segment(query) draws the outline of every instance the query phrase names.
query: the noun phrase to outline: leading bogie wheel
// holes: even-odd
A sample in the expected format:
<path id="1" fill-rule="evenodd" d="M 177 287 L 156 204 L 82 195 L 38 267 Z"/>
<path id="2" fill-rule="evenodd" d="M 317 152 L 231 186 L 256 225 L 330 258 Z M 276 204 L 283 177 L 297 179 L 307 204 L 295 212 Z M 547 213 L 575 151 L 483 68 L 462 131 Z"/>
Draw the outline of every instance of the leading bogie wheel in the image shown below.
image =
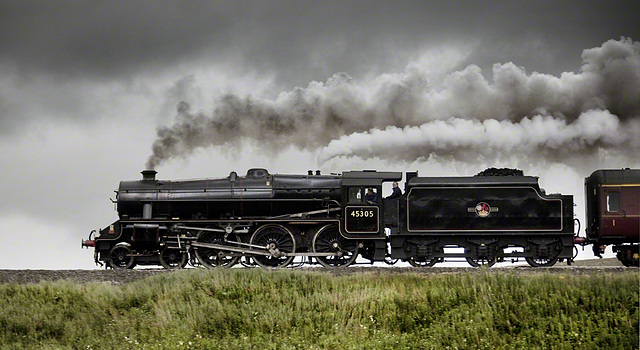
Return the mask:
<path id="1" fill-rule="evenodd" d="M 316 258 L 320 264 L 326 267 L 346 267 L 354 263 L 358 255 L 358 248 L 359 244 L 356 240 L 346 239 L 340 234 L 338 226 L 334 224 L 330 224 L 320 228 L 313 237 L 312 246 L 313 252 L 318 253 L 333 253 L 337 255 L 316 257 Z"/>
<path id="2" fill-rule="evenodd" d="M 109 259 L 107 262 L 108 266 L 114 269 L 132 269 L 135 265 L 135 261 L 130 248 L 128 245 L 118 244 L 112 248 L 109 254 Z"/>
<path id="3" fill-rule="evenodd" d="M 287 253 L 294 253 L 296 249 L 296 244 L 294 236 L 289 229 L 284 226 L 276 224 L 270 224 L 259 227 L 253 234 L 250 240 L 250 244 L 265 247 L 269 249 L 270 255 L 257 255 L 253 257 L 253 261 L 263 268 L 280 268 L 285 267 L 293 261 L 294 257 L 284 255 Z"/>
<path id="4" fill-rule="evenodd" d="M 195 247 L 194 250 L 195 255 L 199 263 L 205 267 L 210 268 L 227 267 L 225 268 L 231 267 L 237 263 L 240 258 L 240 255 L 232 252 L 212 248 L 200 247 Z M 239 240 L 234 233 L 226 234 L 225 232 L 209 231 L 202 230 L 198 234 L 196 242 L 203 243 L 221 245 L 230 244 L 227 242 L 239 241 Z"/>
<path id="5" fill-rule="evenodd" d="M 163 267 L 167 269 L 180 269 L 185 267 L 187 263 L 187 252 L 182 251 L 178 249 L 174 249 L 164 248 L 160 253 L 160 262 Z"/>

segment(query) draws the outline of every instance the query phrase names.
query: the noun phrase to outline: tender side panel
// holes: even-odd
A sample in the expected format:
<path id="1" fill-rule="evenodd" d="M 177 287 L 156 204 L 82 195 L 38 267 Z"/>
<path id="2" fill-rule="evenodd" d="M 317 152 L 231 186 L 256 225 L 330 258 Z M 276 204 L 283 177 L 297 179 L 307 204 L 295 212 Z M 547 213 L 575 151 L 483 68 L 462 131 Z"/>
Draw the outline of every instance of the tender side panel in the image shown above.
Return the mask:
<path id="1" fill-rule="evenodd" d="M 407 196 L 407 228 L 409 232 L 421 233 L 454 231 L 459 232 L 521 232 L 534 231 L 561 232 L 564 226 L 562 198 L 543 198 L 535 188 L 526 186 L 508 187 L 417 187 L 411 188 Z"/>

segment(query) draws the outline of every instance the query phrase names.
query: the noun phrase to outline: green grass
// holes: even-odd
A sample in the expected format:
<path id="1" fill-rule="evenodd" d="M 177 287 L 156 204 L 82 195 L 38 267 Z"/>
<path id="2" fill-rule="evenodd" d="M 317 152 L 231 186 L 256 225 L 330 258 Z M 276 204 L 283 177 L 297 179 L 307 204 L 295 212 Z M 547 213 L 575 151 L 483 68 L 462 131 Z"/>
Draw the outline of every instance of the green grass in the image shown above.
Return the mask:
<path id="1" fill-rule="evenodd" d="M 342 276 L 322 272 L 245 270 L 202 270 L 198 269 L 160 275 L 120 286 L 103 283 L 45 282 L 27 285 L 0 284 L 0 348 L 169 349 L 443 349 L 638 349 L 638 309 L 640 281 L 637 270 L 619 273 L 594 272 L 588 275 L 543 272 L 526 275 L 508 271 L 486 270 L 449 274 L 391 274 L 372 272 Z"/>

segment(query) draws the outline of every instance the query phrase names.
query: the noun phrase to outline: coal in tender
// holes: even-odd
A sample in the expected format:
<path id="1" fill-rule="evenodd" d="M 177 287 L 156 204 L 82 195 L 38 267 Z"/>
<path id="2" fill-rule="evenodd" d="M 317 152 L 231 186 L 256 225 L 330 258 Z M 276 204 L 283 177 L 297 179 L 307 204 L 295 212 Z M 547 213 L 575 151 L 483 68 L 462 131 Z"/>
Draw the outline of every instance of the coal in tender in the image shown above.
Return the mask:
<path id="1" fill-rule="evenodd" d="M 475 175 L 476 176 L 524 176 L 524 172 L 523 171 L 519 169 L 503 168 L 495 168 L 491 167 L 482 171 Z"/>

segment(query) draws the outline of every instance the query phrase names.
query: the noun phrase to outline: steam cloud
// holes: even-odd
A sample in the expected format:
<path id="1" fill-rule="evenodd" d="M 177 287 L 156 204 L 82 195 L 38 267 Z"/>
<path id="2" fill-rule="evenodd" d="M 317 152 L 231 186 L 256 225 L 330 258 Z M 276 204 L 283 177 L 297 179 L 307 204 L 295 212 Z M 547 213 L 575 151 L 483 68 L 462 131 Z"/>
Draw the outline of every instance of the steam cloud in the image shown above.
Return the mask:
<path id="1" fill-rule="evenodd" d="M 364 158 L 372 158 L 376 157 L 400 161 L 425 159 L 431 156 L 442 156 L 464 161 L 470 161 L 517 155 L 521 157 L 531 157 L 560 160 L 578 153 L 583 153 L 600 149 L 616 150 L 629 147 L 638 150 L 640 145 L 636 139 L 640 132 L 640 124 L 636 123 L 622 129 L 619 119 L 608 111 L 590 110 L 580 115 L 577 120 L 569 125 L 565 120 L 547 116 L 537 115 L 530 119 L 526 117 L 519 122 L 490 119 L 482 121 L 453 118 L 429 122 L 420 126 L 400 128 L 391 126 L 383 130 L 374 129 L 368 132 L 352 134 L 330 142 L 322 151 L 319 161 L 323 162 L 338 156 L 358 156 Z"/>
<path id="2" fill-rule="evenodd" d="M 194 113 L 186 102 L 179 103 L 176 123 L 170 127 L 160 127 L 146 168 L 154 168 L 172 157 L 186 157 L 197 148 L 234 145 L 244 139 L 252 140 L 264 147 L 274 150 L 290 145 L 309 150 L 320 149 L 319 161 L 323 162 L 336 157 L 380 158 L 409 161 L 438 156 L 467 161 L 517 154 L 526 157 L 562 158 L 570 153 L 588 154 L 599 150 L 637 156 L 640 146 L 640 43 L 626 38 L 606 41 L 601 47 L 583 50 L 583 64 L 579 73 L 565 72 L 559 77 L 534 72 L 529 74 L 512 63 L 494 64 L 492 71 L 493 82 L 488 81 L 477 66 L 471 65 L 460 71 L 450 73 L 436 86 L 430 83 L 429 71 L 411 63 L 403 73 L 383 75 L 363 87 L 345 74 L 336 74 L 325 83 L 313 82 L 306 87 L 282 93 L 274 100 L 225 95 L 218 100 L 212 113 Z"/>

